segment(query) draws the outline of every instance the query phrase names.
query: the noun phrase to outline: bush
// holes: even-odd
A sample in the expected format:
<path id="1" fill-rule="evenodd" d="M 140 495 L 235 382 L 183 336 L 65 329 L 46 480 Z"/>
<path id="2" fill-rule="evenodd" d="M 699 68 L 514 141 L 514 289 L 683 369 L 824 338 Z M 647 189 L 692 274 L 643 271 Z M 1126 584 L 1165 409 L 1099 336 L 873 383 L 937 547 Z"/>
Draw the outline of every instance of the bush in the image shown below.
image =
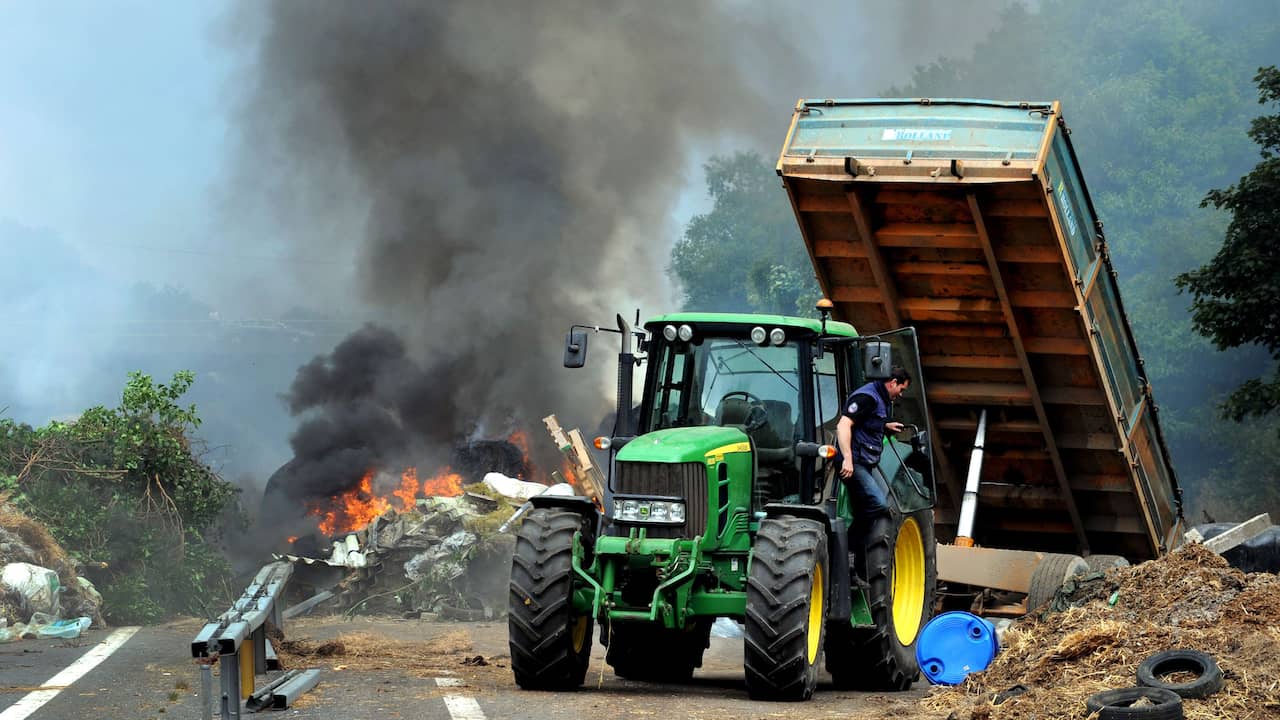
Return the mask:
<path id="1" fill-rule="evenodd" d="M 92 407 L 73 423 L 53 422 L 39 428 L 0 419 L 0 488 L 20 510 L 44 524 L 103 593 L 106 618 L 119 623 L 153 623 L 177 613 L 211 615 L 230 603 L 230 567 L 218 547 L 224 526 L 244 523 L 238 508 L 237 490 L 200 460 L 189 435 L 201 424 L 194 405 L 183 407 L 178 402 L 194 381 L 192 372 L 177 372 L 168 386 L 138 372 L 130 373 L 118 408 Z"/>

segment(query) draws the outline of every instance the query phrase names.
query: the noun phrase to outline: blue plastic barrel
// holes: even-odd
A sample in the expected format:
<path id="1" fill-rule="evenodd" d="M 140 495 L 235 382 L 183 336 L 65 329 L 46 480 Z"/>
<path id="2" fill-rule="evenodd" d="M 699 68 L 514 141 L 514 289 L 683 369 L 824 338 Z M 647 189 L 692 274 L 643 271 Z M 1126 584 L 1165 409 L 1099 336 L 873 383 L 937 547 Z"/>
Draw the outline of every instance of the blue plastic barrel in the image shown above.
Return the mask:
<path id="1" fill-rule="evenodd" d="M 985 670 L 990 664 L 999 650 L 999 642 L 993 625 L 984 619 L 970 613 L 961 611 L 952 611 L 935 616 L 922 630 L 917 642 L 916 655 L 921 671 L 931 684 L 952 685 L 960 683 L 969 673 Z"/>

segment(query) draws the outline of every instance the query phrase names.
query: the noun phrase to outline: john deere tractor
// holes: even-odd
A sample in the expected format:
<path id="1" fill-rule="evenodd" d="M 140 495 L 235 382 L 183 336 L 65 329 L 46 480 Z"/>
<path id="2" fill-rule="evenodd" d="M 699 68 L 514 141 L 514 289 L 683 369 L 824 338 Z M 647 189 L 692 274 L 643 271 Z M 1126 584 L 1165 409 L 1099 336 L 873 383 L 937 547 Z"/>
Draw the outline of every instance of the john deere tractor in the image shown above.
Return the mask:
<path id="1" fill-rule="evenodd" d="M 907 689 L 919 674 L 914 649 L 917 634 L 930 615 L 934 598 L 933 476 L 924 392 L 913 329 L 861 338 L 849 324 L 831 321 L 820 302 L 821 318 L 691 313 L 655 317 L 638 332 L 618 316 L 619 355 L 617 424 L 612 435 L 595 440 L 612 457 L 603 515 L 588 498 L 535 496 L 518 534 L 510 581 L 509 638 L 514 678 L 523 689 L 567 690 L 583 684 L 595 627 L 615 675 L 634 680 L 680 683 L 699 667 L 715 620 L 726 617 L 743 625 L 746 687 L 753 699 L 802 700 L 813 695 L 822 658 L 837 688 Z M 893 419 L 907 423 L 910 437 L 889 438 L 875 474 L 890 498 L 890 512 L 851 527 L 855 517 L 837 473 L 835 430 L 844 397 L 867 381 L 886 377 L 894 364 L 906 367 L 916 379 L 894 408 Z M 576 325 L 569 333 L 564 365 L 583 367 L 589 338 L 603 328 Z M 631 396 L 633 368 L 647 366 L 637 418 Z"/>

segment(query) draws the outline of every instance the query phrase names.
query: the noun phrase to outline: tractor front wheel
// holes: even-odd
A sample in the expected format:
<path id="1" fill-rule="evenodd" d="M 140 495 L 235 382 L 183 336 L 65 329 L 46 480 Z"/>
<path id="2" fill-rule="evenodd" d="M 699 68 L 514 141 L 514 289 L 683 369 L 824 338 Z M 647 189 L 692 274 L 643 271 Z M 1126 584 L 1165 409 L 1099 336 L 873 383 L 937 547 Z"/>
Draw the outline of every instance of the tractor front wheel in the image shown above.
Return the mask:
<path id="1" fill-rule="evenodd" d="M 572 601 L 574 582 L 572 564 L 576 536 L 580 533 L 583 545 L 593 543 L 592 530 L 582 516 L 572 512 L 552 509 L 534 509 L 528 513 L 517 535 L 509 586 L 509 643 L 512 668 L 517 684 L 524 689 L 551 690 L 572 690 L 582 685 L 588 667 L 593 627 L 590 616 L 575 611 Z"/>
<path id="2" fill-rule="evenodd" d="M 752 699 L 797 701 L 810 698 L 815 688 L 826 620 L 828 568 L 827 539 L 823 525 L 813 520 L 784 517 L 763 519 L 754 543 L 748 582 L 744 637 L 746 685 Z"/>

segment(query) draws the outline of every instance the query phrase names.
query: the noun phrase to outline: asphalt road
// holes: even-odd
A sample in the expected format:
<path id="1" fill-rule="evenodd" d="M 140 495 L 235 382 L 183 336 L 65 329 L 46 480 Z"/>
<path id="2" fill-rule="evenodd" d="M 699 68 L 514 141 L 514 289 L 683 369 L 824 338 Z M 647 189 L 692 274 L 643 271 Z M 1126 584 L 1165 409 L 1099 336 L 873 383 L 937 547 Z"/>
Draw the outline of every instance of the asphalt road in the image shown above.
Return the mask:
<path id="1" fill-rule="evenodd" d="M 915 718 L 941 720 L 946 716 L 923 711 L 917 702 L 927 693 L 927 686 L 890 694 L 834 691 L 824 677 L 813 700 L 805 703 L 759 703 L 748 699 L 743 681 L 741 639 L 713 638 L 702 667 L 688 685 L 651 685 L 617 679 L 603 660 L 603 648 L 596 643 L 586 685 L 575 693 L 522 692 L 515 685 L 509 669 L 505 622 L 463 623 L 361 618 L 349 622 L 328 618 L 306 618 L 286 625 L 289 640 L 312 640 L 311 648 L 338 637 L 343 647 L 334 655 L 283 656 L 293 666 L 322 668 L 321 683 L 285 713 L 291 718 L 421 718 L 431 720 L 482 720 L 486 718 L 545 718 L 551 720 L 582 720 L 586 718 L 700 718 L 722 720 L 737 718 Z M 24 641 L 0 646 L 0 720 L 29 716 L 32 720 L 201 718 L 199 670 L 190 658 L 189 645 L 201 623 L 186 621 L 140 629 L 94 668 L 70 683 L 53 688 L 45 684 L 109 637 L 113 631 L 93 630 L 77 641 Z M 29 715 L 22 715 L 31 704 L 31 692 L 55 695 Z"/>

